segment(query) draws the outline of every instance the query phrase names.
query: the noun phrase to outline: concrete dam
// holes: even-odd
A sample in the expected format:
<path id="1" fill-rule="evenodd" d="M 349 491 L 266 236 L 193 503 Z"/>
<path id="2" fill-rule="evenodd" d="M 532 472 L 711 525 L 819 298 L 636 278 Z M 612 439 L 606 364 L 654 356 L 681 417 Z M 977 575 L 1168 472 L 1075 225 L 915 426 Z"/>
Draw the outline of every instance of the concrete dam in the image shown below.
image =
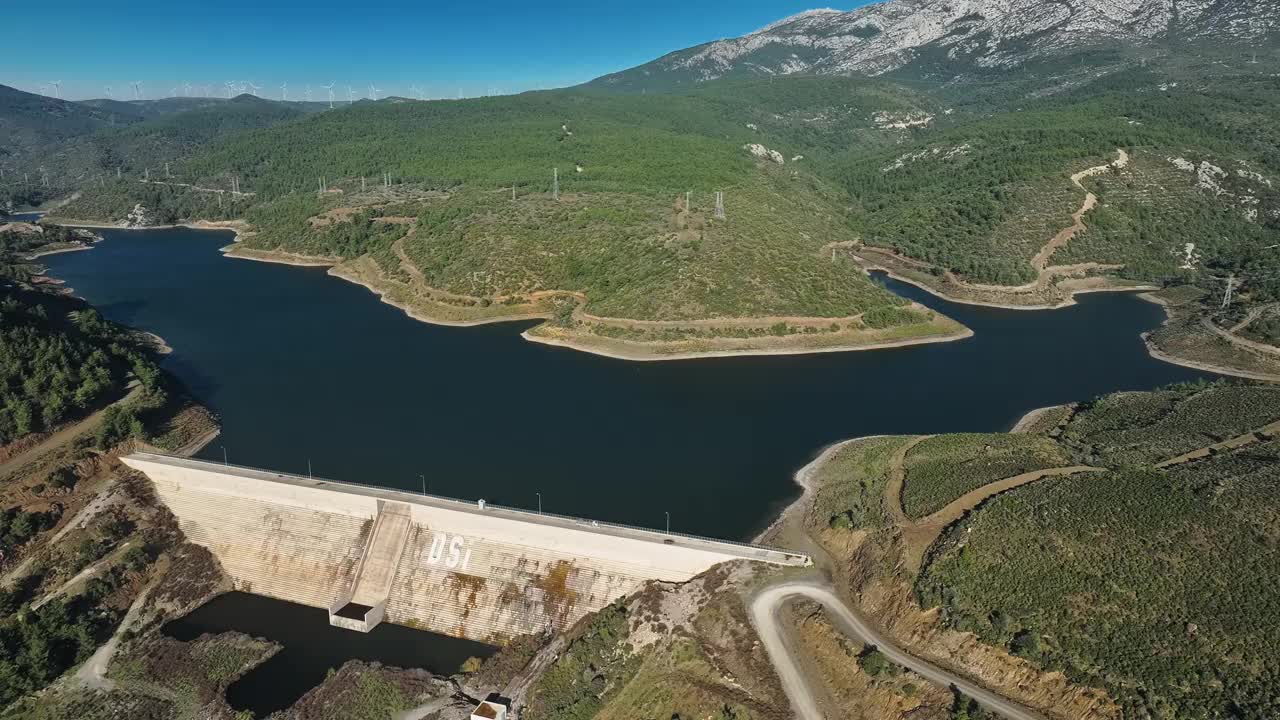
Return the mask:
<path id="1" fill-rule="evenodd" d="M 795 567 L 810 564 L 808 556 L 778 549 L 654 531 L 385 489 L 148 453 L 135 453 L 121 459 L 153 481 L 157 496 L 172 511 L 187 539 L 210 550 L 239 590 L 328 610 L 331 624 L 364 632 L 384 621 L 499 645 L 523 633 L 561 630 L 652 580 L 683 582 L 724 561 L 747 560 Z"/>

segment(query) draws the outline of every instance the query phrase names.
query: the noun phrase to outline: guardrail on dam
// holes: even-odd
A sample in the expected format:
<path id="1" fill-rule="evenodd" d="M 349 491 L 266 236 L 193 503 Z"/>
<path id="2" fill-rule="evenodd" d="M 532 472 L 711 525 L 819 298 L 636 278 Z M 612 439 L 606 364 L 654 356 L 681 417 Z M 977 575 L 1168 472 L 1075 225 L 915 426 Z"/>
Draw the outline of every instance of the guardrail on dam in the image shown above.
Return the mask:
<path id="1" fill-rule="evenodd" d="M 121 459 L 153 481 L 158 497 L 170 508 L 189 541 L 208 547 L 240 590 L 330 610 L 331 624 L 366 632 L 382 620 L 497 644 L 523 633 L 563 629 L 580 618 L 639 588 L 647 580 L 683 582 L 723 561 L 748 560 L 795 566 L 810 564 L 807 556 L 773 548 L 694 537 L 377 488 L 148 453 L 136 453 Z"/>

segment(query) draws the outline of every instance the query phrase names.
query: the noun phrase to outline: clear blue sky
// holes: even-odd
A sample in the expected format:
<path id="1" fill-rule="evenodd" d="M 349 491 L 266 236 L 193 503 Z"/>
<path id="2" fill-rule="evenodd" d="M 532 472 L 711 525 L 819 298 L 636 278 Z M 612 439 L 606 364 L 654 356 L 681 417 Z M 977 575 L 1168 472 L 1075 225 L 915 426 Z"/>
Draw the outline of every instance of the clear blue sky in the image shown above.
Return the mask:
<path id="1" fill-rule="evenodd" d="M 813 0 L 706 0 L 699 2 L 605 0 L 575 2 L 559 0 L 499 0 L 462 2 L 454 0 L 361 0 L 284 3 L 231 1 L 202 4 L 180 0 L 70 1 L 8 2 L 0 14 L 6 27 L 0 49 L 0 83 L 35 92 L 41 84 L 60 79 L 64 98 L 103 97 L 103 85 L 113 85 L 115 98 L 129 96 L 128 81 L 142 80 L 146 97 L 164 96 L 185 81 L 197 86 L 216 85 L 222 95 L 224 82 L 250 80 L 265 88 L 259 94 L 278 99 L 282 81 L 289 84 L 290 99 L 300 99 L 308 82 L 317 100 L 330 80 L 364 93 L 371 82 L 394 94 L 407 95 L 410 83 L 424 87 L 430 96 L 480 95 L 494 88 L 506 92 L 576 84 L 603 74 L 640 64 L 671 51 L 723 37 L 742 35 L 775 20 L 817 6 Z"/>

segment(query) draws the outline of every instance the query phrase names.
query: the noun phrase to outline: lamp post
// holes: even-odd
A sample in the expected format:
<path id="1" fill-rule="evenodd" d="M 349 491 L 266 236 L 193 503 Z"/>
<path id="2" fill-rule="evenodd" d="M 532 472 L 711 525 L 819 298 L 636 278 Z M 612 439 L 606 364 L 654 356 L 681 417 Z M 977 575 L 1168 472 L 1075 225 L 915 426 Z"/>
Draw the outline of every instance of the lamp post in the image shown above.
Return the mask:
<path id="1" fill-rule="evenodd" d="M 539 514 L 542 514 L 542 500 L 540 492 L 536 492 L 538 506 L 538 510 Z"/>
<path id="2" fill-rule="evenodd" d="M 227 449 L 224 444 L 221 447 L 223 451 L 224 459 L 224 466 L 229 465 L 228 458 Z"/>
<path id="3" fill-rule="evenodd" d="M 427 486 L 425 478 L 425 474 L 420 474 L 420 478 L 422 482 L 423 490 L 423 494 L 426 495 L 427 493 Z"/>
<path id="4" fill-rule="evenodd" d="M 666 533 L 670 535 L 670 515 L 669 511 L 664 511 L 666 518 Z"/>

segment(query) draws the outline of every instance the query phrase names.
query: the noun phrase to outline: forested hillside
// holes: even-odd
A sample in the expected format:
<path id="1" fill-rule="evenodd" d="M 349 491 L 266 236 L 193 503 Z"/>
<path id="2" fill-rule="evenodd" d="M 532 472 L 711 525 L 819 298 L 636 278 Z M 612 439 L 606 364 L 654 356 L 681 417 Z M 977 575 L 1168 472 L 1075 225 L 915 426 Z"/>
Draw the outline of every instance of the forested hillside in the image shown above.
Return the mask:
<path id="1" fill-rule="evenodd" d="M 142 349 L 141 342 L 124 329 L 103 320 L 97 312 L 76 302 L 41 293 L 0 287 L 0 447 L 31 432 L 50 431 L 62 423 L 82 416 L 123 395 L 127 381 L 133 378 L 157 394 L 156 403 L 163 403 L 160 370 Z"/>
<path id="2" fill-rule="evenodd" d="M 139 441 L 174 452 L 209 440 L 215 427 L 211 414 L 187 400 L 180 386 L 157 365 L 153 339 L 104 319 L 96 310 L 39 277 L 37 263 L 20 259 L 32 250 L 84 241 L 80 231 L 20 224 L 0 227 L 0 570 L 0 705 L 5 717 L 30 718 L 39 713 L 20 703 L 73 701 L 77 708 L 54 710 L 48 717 L 138 717 L 139 703 L 129 697 L 117 704 L 67 672 L 82 664 L 128 620 L 130 608 L 147 593 L 176 598 L 158 583 L 176 562 L 170 587 L 203 587 L 211 582 L 182 558 L 181 536 L 145 486 L 134 483 L 115 458 Z"/>
<path id="3" fill-rule="evenodd" d="M 1039 410 L 1009 435 L 950 434 L 928 437 L 887 436 L 853 441 L 837 448 L 813 470 L 815 499 L 808 513 L 809 534 L 834 557 L 837 580 L 852 602 L 904 645 L 1000 683 L 1008 696 L 1030 702 L 1051 717 L 1188 718 L 1271 718 L 1280 710 L 1280 681 L 1273 669 L 1280 663 L 1280 591 L 1273 579 L 1280 560 L 1280 452 L 1280 389 L 1268 385 L 1220 383 L 1178 385 L 1153 392 L 1119 393 L 1084 403 Z"/>
<path id="4" fill-rule="evenodd" d="M 197 187 L 118 180 L 89 191 L 56 212 L 66 217 L 121 220 L 141 204 L 151 225 L 183 219 L 247 218 L 250 228 L 237 252 L 289 253 L 341 263 L 338 272 L 390 294 L 419 315 L 454 320 L 554 315 L 559 329 L 646 353 L 659 346 L 678 352 L 785 344 L 856 345 L 958 334 L 960 329 L 875 287 L 837 247 L 857 242 L 841 207 L 841 194 L 817 166 L 830 160 L 839 134 L 859 137 L 867 146 L 886 147 L 901 137 L 878 126 L 874 112 L 917 113 L 935 106 L 923 94 L 879 81 L 824 79 L 773 87 L 764 82 L 718 88 L 713 92 L 661 98 L 561 91 L 467 101 L 369 103 L 231 136 L 172 168 L 176 177 Z M 724 218 L 715 212 L 717 192 L 724 193 Z M 236 183 L 251 196 L 223 192 Z M 636 326 L 633 320 L 667 323 Z M 821 115 L 821 128 L 807 120 Z"/>
<path id="5" fill-rule="evenodd" d="M 1052 434 L 1082 460 L 1116 468 L 1106 473 L 1046 479 L 996 497 L 956 525 L 940 541 L 916 584 L 923 607 L 942 605 L 945 621 L 1050 669 L 1061 669 L 1079 682 L 1105 685 L 1129 717 L 1264 718 L 1280 712 L 1280 684 L 1272 670 L 1280 660 L 1279 594 L 1273 579 L 1280 562 L 1280 448 L 1270 434 L 1254 437 L 1241 447 L 1171 464 L 1163 462 L 1193 450 L 1257 430 L 1280 419 L 1280 393 L 1265 387 L 1186 388 L 1113 396 L 1088 404 Z"/>
<path id="6" fill-rule="evenodd" d="M 958 301 L 1057 308 L 1080 292 L 1137 287 L 1158 291 L 1174 319 L 1148 340 L 1161 356 L 1259 377 L 1280 377 L 1280 356 L 1247 345 L 1270 332 L 1265 313 L 1280 293 L 1280 254 L 1267 251 L 1280 235 L 1279 60 L 1266 22 L 1247 27 L 1194 10 L 1195 23 L 1177 25 L 1162 8 L 1128 45 L 1097 29 L 1094 5 L 1073 10 L 1068 23 L 1054 29 L 1052 53 L 1038 53 L 1019 23 L 1043 9 L 1033 3 L 954 20 L 955 32 L 916 48 L 910 61 L 883 67 L 808 65 L 803 52 L 770 73 L 728 71 L 645 88 L 604 81 L 573 89 L 458 101 L 362 102 L 304 116 L 292 105 L 242 97 L 71 139 L 43 159 L 58 166 L 53 189 L 25 186 L 25 201 L 71 197 L 60 217 L 153 225 L 196 220 L 249 220 L 241 250 L 302 255 L 346 265 L 337 272 L 379 289 L 422 316 L 462 320 L 551 314 L 576 327 L 591 320 L 546 293 L 586 294 L 586 314 L 665 322 L 752 317 L 858 318 L 879 306 L 857 268 L 881 267 Z M 749 43 L 713 46 L 779 53 L 826 26 L 850 48 L 877 48 L 904 22 L 892 3 L 864 13 L 816 13 L 782 23 Z M 616 342 L 704 341 L 704 327 L 612 325 L 606 332 Z M 986 22 L 1002 34 L 995 54 L 964 45 Z M 870 328 L 860 318 L 847 326 L 807 327 L 810 335 Z M 1227 309 L 1210 302 L 1229 278 L 1236 293 Z M 1221 25 L 1227 33 L 1215 46 L 1190 40 Z M 1252 18 L 1262 5 L 1244 1 L 1233 12 Z M 715 193 L 724 193 L 726 218 L 715 217 Z M 784 323 L 775 334 L 796 335 L 799 326 Z"/>
<path id="7" fill-rule="evenodd" d="M 19 157 L 35 148 L 49 145 L 109 127 L 114 123 L 123 125 L 141 120 L 141 114 L 124 107 L 99 108 L 25 92 L 0 84 L 0 139 L 0 162 L 12 170 L 11 164 Z"/>
<path id="8" fill-rule="evenodd" d="M 171 98 L 147 101 L 100 100 L 73 102 L 27 93 L 0 85 L 0 129 L 5 131 L 0 147 L 0 206 L 36 205 L 92 188 L 102 189 L 112 178 L 166 178 L 165 164 L 189 156 L 208 143 L 247 130 L 295 119 L 318 109 L 318 104 L 273 102 L 246 95 L 229 99 L 205 98 Z"/>

